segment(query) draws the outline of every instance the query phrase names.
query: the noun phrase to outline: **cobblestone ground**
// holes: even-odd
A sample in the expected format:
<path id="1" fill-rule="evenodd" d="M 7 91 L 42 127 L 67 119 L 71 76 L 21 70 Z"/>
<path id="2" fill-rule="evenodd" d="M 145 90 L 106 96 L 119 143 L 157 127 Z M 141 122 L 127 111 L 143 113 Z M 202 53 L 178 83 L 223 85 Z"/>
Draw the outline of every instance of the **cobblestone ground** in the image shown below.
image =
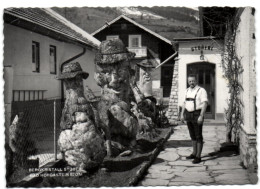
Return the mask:
<path id="1" fill-rule="evenodd" d="M 148 169 L 148 173 L 145 177 L 139 184 L 141 186 L 186 186 L 190 185 L 194 186 L 201 185 L 232 185 L 251 184 L 246 170 L 240 164 L 239 156 L 233 152 L 219 152 L 220 146 L 225 140 L 225 127 L 217 125 L 215 126 L 204 125 L 203 129 L 204 143 L 202 154 L 202 162 L 198 164 L 192 164 L 192 160 L 186 160 L 186 156 L 190 155 L 192 151 L 191 143 L 188 131 L 186 125 L 181 125 L 174 128 L 174 132 L 165 144 L 164 149 L 158 156 L 152 166 Z"/>

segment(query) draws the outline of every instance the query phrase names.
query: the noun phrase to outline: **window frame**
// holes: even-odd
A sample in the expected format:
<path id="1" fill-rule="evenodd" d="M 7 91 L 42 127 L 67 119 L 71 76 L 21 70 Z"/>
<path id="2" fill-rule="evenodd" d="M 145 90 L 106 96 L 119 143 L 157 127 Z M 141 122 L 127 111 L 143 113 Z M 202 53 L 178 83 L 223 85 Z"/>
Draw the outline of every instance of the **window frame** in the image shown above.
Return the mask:
<path id="1" fill-rule="evenodd" d="M 32 41 L 32 64 L 36 64 L 32 66 L 34 66 L 34 69 L 31 71 L 39 73 L 40 71 L 40 43 L 35 41 Z"/>
<path id="2" fill-rule="evenodd" d="M 121 30 L 127 30 L 127 24 L 126 23 L 122 23 L 121 26 Z"/>
<path id="3" fill-rule="evenodd" d="M 128 40 L 129 38 L 129 42 L 128 45 L 130 48 L 138 48 L 142 47 L 142 39 L 141 35 L 129 35 Z M 137 47 L 135 46 L 133 47 L 132 40 L 133 38 L 137 38 L 138 40 L 138 46 Z"/>
<path id="4" fill-rule="evenodd" d="M 49 58 L 50 70 L 50 74 L 56 74 L 57 72 L 57 47 L 53 45 L 50 45 L 49 48 Z M 52 47 L 54 50 L 54 72 L 52 71 L 52 67 L 51 56 L 52 58 L 51 54 L 51 51 Z"/>

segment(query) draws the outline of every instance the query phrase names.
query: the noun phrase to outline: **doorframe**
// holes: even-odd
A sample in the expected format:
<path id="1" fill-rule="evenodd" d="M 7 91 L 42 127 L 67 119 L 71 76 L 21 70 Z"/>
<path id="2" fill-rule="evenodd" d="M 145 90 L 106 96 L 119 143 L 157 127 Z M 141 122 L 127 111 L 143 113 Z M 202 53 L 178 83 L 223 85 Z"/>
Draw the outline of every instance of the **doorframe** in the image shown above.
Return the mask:
<path id="1" fill-rule="evenodd" d="M 174 72 L 174 64 L 163 64 L 165 65 L 161 66 L 160 73 L 160 86 L 163 87 L 165 86 L 163 85 L 162 84 L 163 78 L 162 80 L 163 77 L 162 68 L 171 67 L 173 70 L 171 78 L 171 84 L 168 86 L 166 86 L 170 88 L 170 93 L 169 97 L 164 97 L 165 98 L 169 98 L 171 94 L 172 83 Z M 164 92 L 163 95 L 164 96 Z"/>
<path id="2" fill-rule="evenodd" d="M 193 62 L 186 64 L 186 88 L 188 87 L 187 83 L 188 75 L 188 66 L 197 64 L 198 66 L 201 65 L 212 65 L 213 68 L 214 66 L 214 110 L 212 112 L 212 118 L 205 118 L 208 119 L 216 119 L 216 64 L 211 62 L 206 62 L 202 61 L 204 62 Z M 209 95 L 208 93 L 207 95 Z M 197 79 L 198 81 L 198 78 Z"/>

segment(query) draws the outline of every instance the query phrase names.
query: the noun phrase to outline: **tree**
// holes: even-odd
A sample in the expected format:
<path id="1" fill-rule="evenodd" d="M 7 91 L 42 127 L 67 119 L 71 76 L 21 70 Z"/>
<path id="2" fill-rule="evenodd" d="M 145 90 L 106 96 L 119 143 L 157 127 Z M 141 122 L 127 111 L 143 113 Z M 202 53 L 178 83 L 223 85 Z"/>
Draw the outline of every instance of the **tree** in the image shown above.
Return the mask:
<path id="1" fill-rule="evenodd" d="M 228 82 L 229 96 L 227 103 L 228 105 L 226 110 L 225 108 L 226 126 L 226 142 L 229 143 L 234 142 L 237 146 L 239 142 L 239 131 L 240 127 L 243 123 L 242 111 L 243 105 L 241 99 L 240 94 L 243 88 L 240 82 L 240 77 L 243 72 L 243 68 L 241 62 L 241 57 L 238 57 L 236 46 L 236 37 L 237 31 L 240 21 L 236 16 L 237 8 L 227 7 L 211 7 L 203 9 L 203 20 L 204 25 L 203 27 L 204 35 L 208 35 L 212 36 L 221 37 L 225 34 L 224 43 L 224 48 L 220 45 L 219 45 L 222 52 L 222 63 L 223 75 Z M 219 26 L 226 26 L 223 33 Z"/>
<path id="2" fill-rule="evenodd" d="M 240 127 L 243 123 L 242 110 L 243 104 L 240 97 L 240 94 L 243 88 L 239 80 L 240 76 L 243 72 L 243 68 L 241 62 L 241 58 L 237 54 L 236 49 L 236 45 L 235 43 L 237 30 L 240 20 L 235 18 L 231 18 L 227 23 L 227 30 L 225 38 L 225 46 L 223 56 L 222 65 L 224 72 L 224 77 L 227 79 L 228 83 L 229 92 L 228 107 L 225 111 L 226 121 L 227 119 L 226 128 L 227 126 L 226 137 L 226 142 L 230 143 L 233 138 L 236 145 L 239 141 L 239 135 L 238 137 Z"/>

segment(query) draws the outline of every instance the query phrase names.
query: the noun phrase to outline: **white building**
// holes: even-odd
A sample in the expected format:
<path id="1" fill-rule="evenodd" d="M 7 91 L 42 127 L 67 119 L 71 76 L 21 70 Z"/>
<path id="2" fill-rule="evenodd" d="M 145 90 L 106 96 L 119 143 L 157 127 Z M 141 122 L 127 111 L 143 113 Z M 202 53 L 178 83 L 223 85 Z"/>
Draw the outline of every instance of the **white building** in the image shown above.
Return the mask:
<path id="1" fill-rule="evenodd" d="M 227 52 L 225 50 L 226 45 L 224 39 L 226 28 L 225 20 L 223 22 L 214 22 L 214 19 L 220 19 L 213 16 L 220 15 L 225 19 L 225 15 L 229 15 L 231 20 L 238 19 L 238 27 L 236 31 L 235 46 L 237 56 L 240 60 L 244 71 L 239 76 L 243 90 L 240 91 L 239 97 L 242 103 L 242 114 L 243 124 L 238 126 L 239 132 L 239 145 L 241 160 L 245 167 L 249 168 L 249 171 L 255 172 L 257 168 L 257 159 L 256 140 L 257 136 L 256 109 L 256 81 L 255 28 L 255 9 L 251 7 L 239 8 L 227 8 L 215 7 L 215 15 L 211 16 L 212 23 L 205 23 L 202 22 L 202 36 L 211 33 L 217 37 L 202 37 L 187 39 L 175 39 L 172 44 L 176 47 L 178 54 L 178 61 L 175 62 L 169 106 L 167 116 L 172 124 L 178 124 L 179 109 L 183 102 L 187 86 L 187 77 L 190 73 L 198 75 L 198 84 L 206 89 L 208 94 L 209 104 L 206 111 L 206 119 L 220 120 L 225 121 L 225 109 L 228 105 L 229 95 L 228 81 L 223 77 L 222 58 L 222 54 Z M 202 16 L 205 9 L 213 9 L 210 7 L 200 9 Z M 210 15 L 212 10 L 208 10 L 207 19 Z M 207 27 L 207 24 L 210 24 L 211 27 Z"/>
<path id="2" fill-rule="evenodd" d="M 61 65 L 69 61 L 76 61 L 80 63 L 83 70 L 89 73 L 89 78 L 84 81 L 84 86 L 88 85 L 92 90 L 98 94 L 100 90 L 93 78 L 94 70 L 94 63 L 95 51 L 98 47 L 100 42 L 89 34 L 73 24 L 61 16 L 51 9 L 45 8 L 7 8 L 4 12 L 4 75 L 5 83 L 4 90 L 6 114 L 6 124 L 9 125 L 11 109 L 11 104 L 15 102 L 31 104 L 30 103 L 42 100 L 58 99 L 62 98 L 62 88 L 61 81 L 55 79 L 61 69 Z"/>
<path id="3" fill-rule="evenodd" d="M 228 92 L 227 83 L 226 79 L 223 76 L 222 63 L 223 41 L 213 37 L 199 37 L 197 38 L 177 39 L 172 43 L 177 46 L 178 56 L 178 61 L 176 61 L 174 69 L 174 74 L 169 104 L 169 108 L 167 114 L 168 117 L 173 124 L 177 124 L 180 108 L 183 104 L 186 90 L 188 88 L 187 79 L 188 75 L 193 74 L 197 76 L 198 81 L 198 85 L 202 87 L 207 91 L 208 97 L 209 102 L 206 111 L 205 118 L 207 119 L 220 120 L 224 121 L 224 110 L 227 105 Z"/>
<path id="4" fill-rule="evenodd" d="M 244 165 L 252 171 L 257 168 L 257 151 L 256 147 L 257 129 L 257 125 L 256 121 L 257 117 L 256 106 L 256 62 L 255 41 L 256 43 L 255 34 L 255 9 L 251 7 L 247 7 L 245 8 L 240 8 L 235 16 L 240 19 L 240 21 L 237 29 L 236 38 L 236 50 L 237 54 L 241 59 L 241 63 L 244 70 L 241 77 L 241 83 L 243 87 L 243 91 L 241 91 L 241 98 L 243 105 L 243 114 L 242 116 L 243 120 L 243 124 L 240 131 L 240 154 Z"/>

